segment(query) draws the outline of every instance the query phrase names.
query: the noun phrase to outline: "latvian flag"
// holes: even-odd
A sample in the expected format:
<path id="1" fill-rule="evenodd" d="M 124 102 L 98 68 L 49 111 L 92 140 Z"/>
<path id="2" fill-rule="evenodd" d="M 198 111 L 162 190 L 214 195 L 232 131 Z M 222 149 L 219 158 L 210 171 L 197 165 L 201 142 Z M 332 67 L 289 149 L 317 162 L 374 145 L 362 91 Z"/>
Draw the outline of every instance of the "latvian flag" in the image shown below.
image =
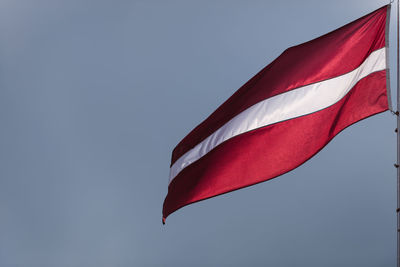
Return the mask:
<path id="1" fill-rule="evenodd" d="M 172 154 L 168 191 L 163 207 L 163 223 L 169 214 L 186 205 L 268 180 L 291 171 L 311 158 L 345 128 L 365 118 L 388 110 L 390 106 L 387 57 L 388 53 L 388 33 L 390 5 L 387 5 L 361 18 L 323 36 L 285 50 L 281 55 L 252 78 L 237 91 L 212 114 L 192 131 L 177 145 Z"/>

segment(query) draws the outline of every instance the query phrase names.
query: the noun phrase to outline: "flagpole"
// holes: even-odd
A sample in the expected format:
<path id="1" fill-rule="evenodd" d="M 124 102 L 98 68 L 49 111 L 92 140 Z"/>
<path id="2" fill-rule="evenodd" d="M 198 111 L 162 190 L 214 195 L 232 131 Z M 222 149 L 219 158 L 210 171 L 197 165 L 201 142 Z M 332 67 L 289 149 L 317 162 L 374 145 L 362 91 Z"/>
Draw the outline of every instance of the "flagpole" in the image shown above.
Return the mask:
<path id="1" fill-rule="evenodd" d="M 400 267 L 400 211 L 400 170 L 399 166 L 400 162 L 400 118 L 399 114 L 400 106 L 400 89 L 399 85 L 400 81 L 399 68 L 400 63 L 399 52 L 399 20 L 400 0 L 398 0 L 397 3 L 397 69 L 396 73 L 397 77 L 397 110 L 396 114 L 397 120 L 397 127 L 396 131 L 397 137 L 397 166 L 396 164 L 397 170 L 397 210 L 396 208 L 397 216 L 397 267 Z"/>

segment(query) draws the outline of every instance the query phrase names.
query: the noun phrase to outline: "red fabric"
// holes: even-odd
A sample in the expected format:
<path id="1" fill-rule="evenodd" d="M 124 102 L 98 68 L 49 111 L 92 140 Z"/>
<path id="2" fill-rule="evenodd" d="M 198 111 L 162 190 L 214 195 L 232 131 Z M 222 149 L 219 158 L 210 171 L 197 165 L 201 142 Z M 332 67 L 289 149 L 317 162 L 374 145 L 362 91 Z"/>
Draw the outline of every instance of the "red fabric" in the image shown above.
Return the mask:
<path id="1" fill-rule="evenodd" d="M 163 207 L 163 221 L 170 214 L 183 206 L 218 195 L 271 179 L 290 171 L 302 164 L 318 152 L 336 135 L 351 124 L 378 113 L 388 110 L 386 82 L 386 71 L 384 70 L 369 75 L 357 83 L 344 98 L 332 106 L 314 113 L 263 127 L 234 137 L 222 143 L 198 160 L 186 167 L 171 181 Z M 172 163 L 185 152 L 212 133 L 234 116 L 259 101 L 304 85 L 334 77 L 348 72 L 359 66 L 371 52 L 385 46 L 385 29 L 387 5 L 335 31 L 309 42 L 289 49 L 242 87 L 207 119 L 182 140 L 173 153 Z"/>
<path id="2" fill-rule="evenodd" d="M 172 154 L 171 165 L 181 156 L 222 126 L 232 118 L 251 106 L 269 97 L 289 91 L 299 87 L 331 78 L 347 73 L 356 68 L 366 59 L 371 52 L 385 46 L 385 29 L 387 5 L 361 18 L 327 34 L 306 43 L 292 47 L 283 52 L 279 57 L 267 66 L 246 83 L 212 114 L 192 131 L 177 145 Z"/>

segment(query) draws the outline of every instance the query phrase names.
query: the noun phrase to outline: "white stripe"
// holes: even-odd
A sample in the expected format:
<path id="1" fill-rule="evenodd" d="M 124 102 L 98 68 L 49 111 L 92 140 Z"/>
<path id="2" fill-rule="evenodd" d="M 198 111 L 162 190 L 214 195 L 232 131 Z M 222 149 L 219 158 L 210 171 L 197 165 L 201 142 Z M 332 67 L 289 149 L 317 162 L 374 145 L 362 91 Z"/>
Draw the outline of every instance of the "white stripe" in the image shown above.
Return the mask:
<path id="1" fill-rule="evenodd" d="M 262 127 L 282 121 L 313 113 L 326 108 L 338 102 L 363 78 L 374 72 L 386 69 L 385 47 L 371 53 L 365 61 L 356 69 L 344 75 L 302 87 L 264 100 L 250 107 L 233 118 L 216 131 L 183 155 L 173 164 L 170 170 L 170 182 L 186 167 L 201 158 L 214 148 L 223 142 L 231 138 L 246 132 Z"/>

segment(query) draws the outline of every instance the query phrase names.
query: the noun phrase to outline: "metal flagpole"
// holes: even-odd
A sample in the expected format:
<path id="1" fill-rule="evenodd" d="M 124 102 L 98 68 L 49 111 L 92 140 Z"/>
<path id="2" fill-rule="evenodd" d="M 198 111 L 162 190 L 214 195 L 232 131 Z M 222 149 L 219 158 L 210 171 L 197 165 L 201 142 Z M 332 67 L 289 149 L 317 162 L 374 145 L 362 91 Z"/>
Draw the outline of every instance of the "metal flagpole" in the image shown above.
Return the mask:
<path id="1" fill-rule="evenodd" d="M 398 0 L 397 3 L 397 68 L 396 72 L 397 78 L 397 110 L 396 114 L 397 120 L 397 127 L 396 131 L 397 137 L 397 166 L 396 164 L 397 170 L 397 211 L 396 209 L 397 215 L 397 267 L 400 267 L 400 211 L 400 170 L 399 166 L 400 162 L 400 117 L 398 111 L 399 113 L 400 107 L 400 92 L 399 83 L 400 79 L 399 74 L 399 67 L 400 63 L 399 54 L 399 20 L 400 0 Z"/>

